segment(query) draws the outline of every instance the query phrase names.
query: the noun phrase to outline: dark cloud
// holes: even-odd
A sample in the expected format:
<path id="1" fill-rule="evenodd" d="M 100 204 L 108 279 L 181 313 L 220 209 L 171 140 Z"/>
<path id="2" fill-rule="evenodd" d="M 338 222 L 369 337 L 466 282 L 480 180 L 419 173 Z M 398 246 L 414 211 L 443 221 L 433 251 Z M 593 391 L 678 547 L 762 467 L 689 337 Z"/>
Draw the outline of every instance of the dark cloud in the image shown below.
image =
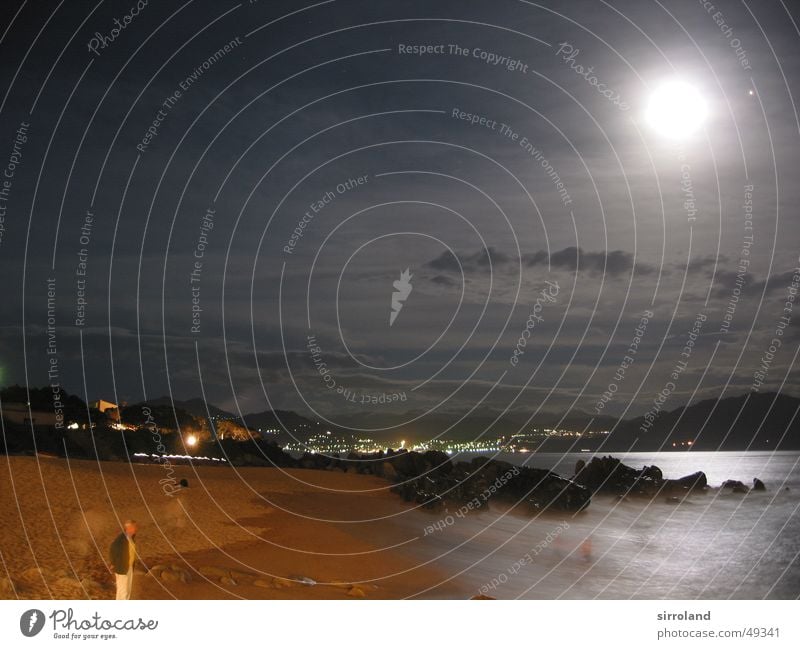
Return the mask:
<path id="1" fill-rule="evenodd" d="M 452 287 L 457 285 L 457 282 L 449 277 L 448 276 L 439 274 L 432 277 L 432 278 L 429 280 L 435 284 L 447 287 Z"/>
<path id="2" fill-rule="evenodd" d="M 427 267 L 438 271 L 444 271 L 458 273 L 463 269 L 466 272 L 492 268 L 497 267 L 510 262 L 511 258 L 507 255 L 491 247 L 488 247 L 473 253 L 463 254 L 459 254 L 457 258 L 451 252 L 446 251 L 426 264 Z"/>
<path id="3" fill-rule="evenodd" d="M 795 275 L 797 274 L 797 269 L 770 275 L 767 279 L 754 282 L 752 286 L 754 291 L 760 295 L 763 290 L 768 295 L 780 291 L 787 293 Z"/>
<path id="4" fill-rule="evenodd" d="M 572 272 L 587 272 L 593 275 L 604 274 L 614 276 L 631 273 L 635 269 L 636 275 L 649 275 L 657 270 L 648 264 L 635 262 L 632 254 L 621 250 L 614 250 L 606 252 L 595 252 L 585 251 L 581 248 L 568 247 L 548 255 L 546 251 L 541 251 L 523 256 L 523 261 L 527 267 L 547 267 L 549 261 L 550 268 Z"/>
<path id="5" fill-rule="evenodd" d="M 753 285 L 753 275 L 749 273 L 738 273 L 734 271 L 722 270 L 718 270 L 715 276 L 715 282 L 713 290 L 713 294 L 717 297 L 728 297 L 737 286 L 742 290 Z"/>
<path id="6" fill-rule="evenodd" d="M 581 248 L 568 247 L 549 254 L 543 250 L 523 255 L 521 259 L 523 265 L 529 268 L 550 266 L 553 270 L 574 272 L 578 270 L 594 275 L 603 274 L 614 276 L 630 273 L 634 268 L 637 275 L 648 275 L 656 272 L 656 268 L 646 263 L 634 262 L 633 254 L 620 250 L 614 250 L 606 253 L 585 251 Z M 489 247 L 473 253 L 459 254 L 458 259 L 451 253 L 445 252 L 429 262 L 426 266 L 439 271 L 460 272 L 459 260 L 464 271 L 473 271 L 512 263 L 512 257 Z"/>
<path id="7" fill-rule="evenodd" d="M 688 266 L 679 264 L 674 265 L 675 270 L 683 271 L 685 268 L 687 273 L 694 274 L 704 272 L 711 272 L 720 265 L 724 265 L 728 263 L 729 259 L 724 255 L 715 256 L 711 255 L 696 257 L 691 260 Z"/>
<path id="8" fill-rule="evenodd" d="M 738 273 L 734 271 L 721 270 L 716 273 L 713 294 L 717 297 L 728 297 L 737 286 L 742 292 L 759 299 L 762 294 L 768 296 L 781 292 L 787 293 L 796 273 L 794 270 L 773 274 L 764 279 L 756 279 L 752 273 Z"/>

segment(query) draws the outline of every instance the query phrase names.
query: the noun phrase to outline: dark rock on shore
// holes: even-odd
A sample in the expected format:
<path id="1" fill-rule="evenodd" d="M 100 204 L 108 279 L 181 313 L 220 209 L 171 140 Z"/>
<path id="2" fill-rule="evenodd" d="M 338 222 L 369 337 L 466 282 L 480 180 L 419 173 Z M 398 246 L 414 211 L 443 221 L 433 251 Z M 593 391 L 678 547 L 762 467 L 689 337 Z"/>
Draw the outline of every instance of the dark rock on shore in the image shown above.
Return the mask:
<path id="1" fill-rule="evenodd" d="M 588 464 L 576 465 L 576 473 L 574 480 L 594 493 L 601 492 L 620 494 L 627 494 L 656 495 L 664 482 L 661 470 L 656 466 L 646 466 L 639 470 L 624 465 L 619 459 L 609 456 L 600 458 L 594 457 Z"/>
<path id="2" fill-rule="evenodd" d="M 445 454 L 428 451 L 425 455 L 413 452 L 397 453 L 386 460 L 397 473 L 395 480 L 397 484 L 391 489 L 407 501 L 420 504 L 427 508 L 437 508 L 446 502 L 460 505 L 468 511 L 476 511 L 487 507 L 490 500 L 498 497 L 510 502 L 524 502 L 533 508 L 543 510 L 548 509 L 577 511 L 589 505 L 589 492 L 583 487 L 552 472 L 528 467 L 521 467 L 479 456 L 470 462 L 453 463 Z"/>
<path id="3" fill-rule="evenodd" d="M 761 480 L 757 478 L 753 478 L 753 485 L 752 489 L 755 491 L 766 491 L 766 488 L 764 484 Z"/>
<path id="4" fill-rule="evenodd" d="M 721 485 L 721 489 L 731 489 L 735 493 L 748 493 L 749 491 L 748 487 L 744 485 L 741 481 L 735 480 L 727 480 Z"/>
<path id="5" fill-rule="evenodd" d="M 707 478 L 704 472 L 699 471 L 675 480 L 665 480 L 662 487 L 667 491 L 701 491 L 707 488 Z"/>
<path id="6" fill-rule="evenodd" d="M 654 465 L 637 469 L 625 465 L 617 458 L 606 456 L 601 458 L 595 457 L 587 464 L 579 462 L 576 466 L 575 482 L 586 487 L 593 493 L 610 493 L 620 495 L 637 495 L 653 497 L 663 492 L 670 494 L 674 492 L 683 492 L 706 489 L 707 485 L 706 475 L 701 471 L 676 479 L 664 479 L 661 469 Z"/>

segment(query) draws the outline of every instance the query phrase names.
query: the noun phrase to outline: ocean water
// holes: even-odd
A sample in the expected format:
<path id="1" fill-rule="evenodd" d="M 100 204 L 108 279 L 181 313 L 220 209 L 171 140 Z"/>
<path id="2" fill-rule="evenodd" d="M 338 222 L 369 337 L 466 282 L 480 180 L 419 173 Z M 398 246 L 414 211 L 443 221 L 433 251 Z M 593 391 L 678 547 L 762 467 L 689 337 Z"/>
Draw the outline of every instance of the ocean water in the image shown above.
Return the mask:
<path id="1" fill-rule="evenodd" d="M 712 488 L 675 503 L 662 498 L 652 500 L 596 496 L 587 510 L 576 514 L 543 513 L 533 516 L 526 509 L 508 509 L 493 503 L 490 510 L 461 516 L 451 507 L 448 513 L 426 514 L 430 527 L 419 531 L 419 543 L 445 574 L 445 580 L 421 596 L 429 597 L 444 593 L 455 580 L 472 592 L 499 598 L 723 599 L 798 598 L 800 594 L 800 452 L 691 452 L 614 454 L 625 463 L 638 468 L 645 464 L 657 464 L 667 478 L 677 478 L 703 469 Z M 497 459 L 553 470 L 570 477 L 577 459 L 589 460 L 591 453 L 569 454 L 503 455 Z M 715 488 L 726 479 L 738 479 L 749 486 L 755 476 L 765 482 L 768 491 L 737 494 Z"/>

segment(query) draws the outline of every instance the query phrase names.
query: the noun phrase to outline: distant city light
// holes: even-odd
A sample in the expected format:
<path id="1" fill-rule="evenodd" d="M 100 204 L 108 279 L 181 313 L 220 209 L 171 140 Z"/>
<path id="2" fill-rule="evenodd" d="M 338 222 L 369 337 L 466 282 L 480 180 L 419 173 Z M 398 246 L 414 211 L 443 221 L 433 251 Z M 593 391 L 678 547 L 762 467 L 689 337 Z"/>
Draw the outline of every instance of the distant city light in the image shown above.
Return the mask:
<path id="1" fill-rule="evenodd" d="M 169 459 L 184 459 L 196 461 L 199 460 L 203 460 L 219 462 L 227 462 L 226 458 L 203 456 L 194 456 L 182 454 L 163 454 L 137 452 L 133 454 L 136 457 L 166 458 Z"/>
<path id="2" fill-rule="evenodd" d="M 559 428 L 531 427 L 525 432 L 508 435 L 483 435 L 475 439 L 465 441 L 441 438 L 434 438 L 426 441 L 392 440 L 379 441 L 364 437 L 355 437 L 345 432 L 333 432 L 323 428 L 305 438 L 300 437 L 302 425 L 286 431 L 296 437 L 283 445 L 284 450 L 291 452 L 340 456 L 352 452 L 363 454 L 370 454 L 382 452 L 392 449 L 417 452 L 438 451 L 452 455 L 458 453 L 534 453 L 550 438 L 565 438 L 573 440 L 602 440 L 611 433 L 607 430 L 583 431 Z"/>

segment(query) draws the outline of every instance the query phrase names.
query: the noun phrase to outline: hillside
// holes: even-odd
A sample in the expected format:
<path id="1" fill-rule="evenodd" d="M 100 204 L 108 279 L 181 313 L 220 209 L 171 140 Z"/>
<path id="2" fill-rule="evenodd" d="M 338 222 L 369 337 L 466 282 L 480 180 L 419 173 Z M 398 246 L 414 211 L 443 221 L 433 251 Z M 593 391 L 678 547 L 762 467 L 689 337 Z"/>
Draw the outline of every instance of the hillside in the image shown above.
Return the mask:
<path id="1" fill-rule="evenodd" d="M 689 407 L 683 406 L 671 411 L 661 413 L 648 430 L 643 431 L 644 417 L 623 421 L 619 424 L 614 434 L 618 441 L 638 442 L 635 447 L 650 450 L 661 447 L 666 450 L 672 448 L 673 443 L 692 441 L 692 446 L 699 450 L 763 450 L 800 448 L 800 419 L 796 416 L 800 407 L 800 399 L 787 395 L 772 393 L 750 393 L 743 395 L 721 399 L 705 400 Z"/>

